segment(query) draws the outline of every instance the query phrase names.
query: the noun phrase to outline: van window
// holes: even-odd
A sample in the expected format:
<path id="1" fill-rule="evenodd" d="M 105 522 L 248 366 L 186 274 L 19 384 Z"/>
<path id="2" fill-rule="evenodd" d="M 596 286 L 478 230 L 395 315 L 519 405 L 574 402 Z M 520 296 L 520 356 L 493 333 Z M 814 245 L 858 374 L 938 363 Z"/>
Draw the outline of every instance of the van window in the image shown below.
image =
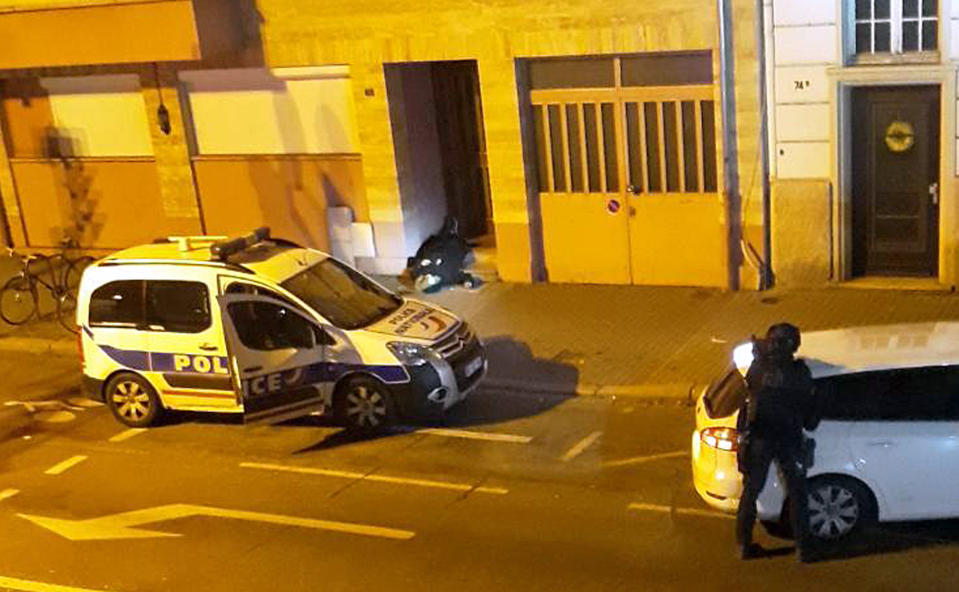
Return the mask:
<path id="1" fill-rule="evenodd" d="M 91 326 L 108 326 L 135 327 L 141 324 L 143 319 L 143 292 L 144 282 L 140 280 L 122 280 L 108 283 L 98 288 L 92 293 L 89 304 L 89 322 Z"/>
<path id="2" fill-rule="evenodd" d="M 370 325 L 396 311 L 402 304 L 402 300 L 395 295 L 381 288 L 358 272 L 332 259 L 327 259 L 280 283 L 284 288 L 308 305 L 337 327 L 349 330 L 356 329 Z"/>
<path id="3" fill-rule="evenodd" d="M 200 282 L 180 281 L 147 281 L 147 303 L 146 312 L 147 324 L 169 332 L 186 333 L 198 333 L 210 327 L 211 319 L 208 291 L 206 285 Z"/>
<path id="4" fill-rule="evenodd" d="M 239 338 L 243 345 L 252 350 L 268 351 L 293 348 L 298 349 L 308 349 L 314 346 L 313 327 L 309 322 L 281 305 L 264 302 L 241 302 L 229 304 L 228 313 Z"/>
<path id="5" fill-rule="evenodd" d="M 236 281 L 229 284 L 224 293 L 228 295 L 241 294 L 262 296 L 274 299 L 292 308 L 297 309 L 301 308 L 283 296 L 275 292 L 264 287 L 245 282 Z"/>

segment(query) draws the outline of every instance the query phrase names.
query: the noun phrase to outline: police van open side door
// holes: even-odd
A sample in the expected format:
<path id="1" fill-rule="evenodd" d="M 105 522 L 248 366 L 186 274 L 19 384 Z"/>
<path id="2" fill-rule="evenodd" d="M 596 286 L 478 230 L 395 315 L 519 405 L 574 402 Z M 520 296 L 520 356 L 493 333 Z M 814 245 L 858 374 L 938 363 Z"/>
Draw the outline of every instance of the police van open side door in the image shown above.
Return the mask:
<path id="1" fill-rule="evenodd" d="M 228 353 L 236 390 L 241 398 L 245 423 L 275 423 L 302 416 L 329 407 L 333 385 L 326 364 L 326 347 L 331 341 L 326 332 L 297 309 L 269 297 L 240 294 L 230 294 L 218 297 L 223 323 Z"/>

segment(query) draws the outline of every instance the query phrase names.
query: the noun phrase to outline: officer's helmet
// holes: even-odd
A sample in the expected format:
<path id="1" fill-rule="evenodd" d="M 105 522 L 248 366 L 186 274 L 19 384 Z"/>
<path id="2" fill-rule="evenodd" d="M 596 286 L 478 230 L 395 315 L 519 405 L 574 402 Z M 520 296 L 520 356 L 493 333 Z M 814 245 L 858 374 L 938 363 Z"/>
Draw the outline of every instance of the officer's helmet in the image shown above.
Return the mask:
<path id="1" fill-rule="evenodd" d="M 794 354 L 798 349 L 801 343 L 801 338 L 799 328 L 789 323 L 781 323 L 770 326 L 766 333 L 765 340 L 770 350 L 776 354 L 790 356 Z"/>

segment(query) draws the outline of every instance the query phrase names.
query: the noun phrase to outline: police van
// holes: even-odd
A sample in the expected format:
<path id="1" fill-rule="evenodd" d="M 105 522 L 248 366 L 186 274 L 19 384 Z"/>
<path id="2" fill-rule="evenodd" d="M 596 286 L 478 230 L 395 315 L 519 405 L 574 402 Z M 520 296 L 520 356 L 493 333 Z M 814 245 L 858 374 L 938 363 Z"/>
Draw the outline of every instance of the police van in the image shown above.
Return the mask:
<path id="1" fill-rule="evenodd" d="M 483 345 L 469 325 L 444 309 L 400 296 L 327 254 L 270 236 L 269 229 L 263 228 L 233 241 L 218 237 L 172 237 L 121 251 L 96 262 L 85 271 L 78 292 L 77 316 L 85 393 L 107 405 L 119 421 L 134 428 L 154 424 L 166 410 L 242 413 L 246 423 L 273 423 L 320 411 L 332 412 L 345 426 L 363 431 L 377 431 L 402 418 L 418 419 L 438 416 L 467 396 L 484 376 L 488 364 Z"/>

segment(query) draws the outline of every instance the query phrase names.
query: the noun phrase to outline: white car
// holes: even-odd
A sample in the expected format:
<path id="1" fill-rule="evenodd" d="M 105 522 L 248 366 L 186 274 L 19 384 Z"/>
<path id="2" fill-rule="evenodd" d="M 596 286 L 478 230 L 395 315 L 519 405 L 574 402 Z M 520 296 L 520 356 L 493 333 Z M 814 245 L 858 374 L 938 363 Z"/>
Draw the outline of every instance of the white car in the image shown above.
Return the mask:
<path id="1" fill-rule="evenodd" d="M 403 417 L 418 419 L 440 415 L 472 392 L 485 373 L 487 364 L 483 345 L 468 324 L 445 310 L 397 295 L 352 268 L 319 251 L 271 238 L 265 227 L 241 239 L 225 240 L 220 237 L 175 237 L 127 249 L 96 262 L 85 270 L 79 289 L 77 313 L 85 390 L 91 397 L 105 402 L 119 421 L 134 427 L 148 426 L 167 409 L 242 413 L 246 422 L 275 422 L 328 409 L 349 427 L 373 432 Z"/>
<path id="2" fill-rule="evenodd" d="M 959 517 L 959 393 L 959 321 L 852 328 L 804 333 L 799 354 L 812 370 L 823 419 L 811 436 L 817 441 L 814 466 L 808 471 L 811 532 L 822 541 L 844 538 L 874 521 L 902 521 Z M 706 389 L 696 402 L 696 428 L 692 436 L 692 469 L 696 491 L 711 506 L 726 511 L 736 511 L 741 490 L 741 479 L 736 460 L 737 439 L 736 418 L 745 393 L 727 390 L 720 397 Z M 773 467 L 758 501 L 758 518 L 773 531 L 787 532 L 785 485 Z M 751 343 L 737 346 L 732 354 L 736 368 L 744 375 L 752 361 Z"/>

